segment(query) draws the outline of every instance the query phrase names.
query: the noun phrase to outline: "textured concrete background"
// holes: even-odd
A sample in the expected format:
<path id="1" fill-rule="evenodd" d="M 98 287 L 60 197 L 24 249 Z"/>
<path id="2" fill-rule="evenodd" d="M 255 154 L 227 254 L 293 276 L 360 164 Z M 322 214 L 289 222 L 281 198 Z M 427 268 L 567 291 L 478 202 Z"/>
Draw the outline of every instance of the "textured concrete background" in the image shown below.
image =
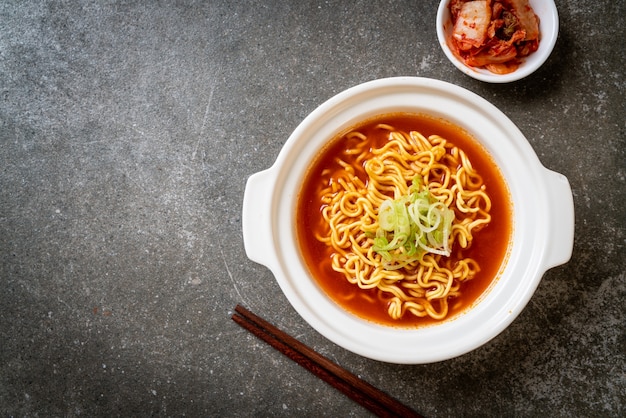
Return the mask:
<path id="1" fill-rule="evenodd" d="M 240 302 L 340 364 L 430 417 L 489 416 L 624 416 L 626 412 L 626 325 L 625 190 L 626 165 L 624 1 L 557 1 L 562 26 L 556 49 L 544 67 L 528 79 L 508 85 L 487 85 L 464 76 L 447 61 L 438 46 L 434 25 L 437 1 L 330 1 L 296 2 L 3 1 L 0 6 L 0 414 L 4 416 L 364 416 L 367 412 L 230 321 L 233 307 Z M 548 271 L 528 307 L 506 331 L 480 349 L 451 361 L 423 366 L 398 366 L 368 360 L 341 349 L 316 333 L 292 310 L 269 271 L 245 258 L 241 233 L 241 206 L 246 177 L 271 165 L 289 134 L 310 111 L 334 94 L 369 79 L 401 75 L 433 77 L 464 86 L 496 104 L 520 127 L 546 166 L 570 178 L 576 207 L 576 241 L 571 263 Z"/>

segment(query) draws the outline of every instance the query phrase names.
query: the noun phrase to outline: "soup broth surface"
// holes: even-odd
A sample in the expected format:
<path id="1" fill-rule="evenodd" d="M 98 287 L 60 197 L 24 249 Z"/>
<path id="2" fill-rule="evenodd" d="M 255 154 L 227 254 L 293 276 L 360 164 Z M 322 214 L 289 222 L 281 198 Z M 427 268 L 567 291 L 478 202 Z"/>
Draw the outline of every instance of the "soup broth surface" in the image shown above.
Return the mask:
<path id="1" fill-rule="evenodd" d="M 296 226 L 301 255 L 312 276 L 327 295 L 344 309 L 366 320 L 385 325 L 404 327 L 416 327 L 440 322 L 428 317 L 417 317 L 407 312 L 402 318 L 395 320 L 388 315 L 386 299 L 378 297 L 378 289 L 364 290 L 346 280 L 344 275 L 333 270 L 331 264 L 332 247 L 316 239 L 314 231 L 324 231 L 325 225 L 321 210 L 320 192 L 327 186 L 332 172 L 343 168 L 336 162 L 338 156 L 345 161 L 355 165 L 356 156 L 347 154 L 346 149 L 350 147 L 350 142 L 359 140 L 346 138 L 347 132 L 358 131 L 366 135 L 371 142 L 369 148 L 381 148 L 388 139 L 388 132 L 375 128 L 382 122 L 404 132 L 417 131 L 425 136 L 438 135 L 455 144 L 467 154 L 474 168 L 482 177 L 492 203 L 490 223 L 474 234 L 474 239 L 470 248 L 464 252 L 479 263 L 480 271 L 476 277 L 462 284 L 461 295 L 449 301 L 449 311 L 446 319 L 456 316 L 472 305 L 497 278 L 506 260 L 512 231 L 512 206 L 506 183 L 496 164 L 486 150 L 464 130 L 444 120 L 423 115 L 403 114 L 382 115 L 368 120 L 335 137 L 317 156 L 307 171 L 298 199 L 296 211 Z"/>

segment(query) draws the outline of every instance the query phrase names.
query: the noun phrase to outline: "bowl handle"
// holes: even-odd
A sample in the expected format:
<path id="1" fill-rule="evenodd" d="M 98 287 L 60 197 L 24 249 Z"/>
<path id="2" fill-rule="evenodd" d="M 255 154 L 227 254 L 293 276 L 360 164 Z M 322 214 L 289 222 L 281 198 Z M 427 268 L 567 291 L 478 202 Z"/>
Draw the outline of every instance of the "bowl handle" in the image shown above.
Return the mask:
<path id="1" fill-rule="evenodd" d="M 569 261 L 572 255 L 574 239 L 574 225 L 575 221 L 573 197 L 570 185 L 568 179 L 562 174 L 546 169 L 547 172 L 545 176 L 548 194 L 549 212 L 551 215 L 549 226 L 549 244 L 547 251 L 545 262 L 546 269 L 552 268 L 565 263 Z"/>
<path id="2" fill-rule="evenodd" d="M 253 174 L 249 177 L 247 181 L 243 199 L 242 223 L 243 237 L 245 250 L 248 258 L 271 269 L 275 262 L 275 252 L 273 244 L 274 238 L 271 223 L 271 216 L 272 190 L 275 180 L 273 172 L 270 169 Z"/>

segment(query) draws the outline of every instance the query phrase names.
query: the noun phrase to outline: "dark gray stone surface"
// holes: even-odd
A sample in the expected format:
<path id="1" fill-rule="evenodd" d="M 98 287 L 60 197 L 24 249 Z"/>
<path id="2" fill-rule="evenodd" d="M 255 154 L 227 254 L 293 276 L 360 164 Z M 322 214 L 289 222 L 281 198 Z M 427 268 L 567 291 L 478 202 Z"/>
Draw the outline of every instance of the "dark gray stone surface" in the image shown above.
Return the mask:
<path id="1" fill-rule="evenodd" d="M 623 416 L 626 412 L 626 337 L 625 186 L 626 166 L 624 1 L 557 1 L 562 29 L 554 53 L 537 74 L 508 85 L 487 85 L 464 76 L 449 63 L 439 48 L 434 27 L 437 1 L 328 1 L 298 2 L 5 1 L 0 4 L 0 414 L 6 416 L 364 416 L 367 412 L 230 321 L 233 307 L 240 302 L 355 373 L 430 417 L 487 416 Z M 576 207 L 576 238 L 572 262 L 547 272 L 535 296 L 519 318 L 493 341 L 467 355 L 442 363 L 417 366 L 390 365 L 365 359 L 337 347 L 311 329 L 291 308 L 268 270 L 247 260 L 242 244 L 241 207 L 246 177 L 271 165 L 289 134 L 310 111 L 334 94 L 363 81 L 398 75 L 433 77 L 461 85 L 492 101 L 520 127 L 546 166 L 569 177 Z"/>

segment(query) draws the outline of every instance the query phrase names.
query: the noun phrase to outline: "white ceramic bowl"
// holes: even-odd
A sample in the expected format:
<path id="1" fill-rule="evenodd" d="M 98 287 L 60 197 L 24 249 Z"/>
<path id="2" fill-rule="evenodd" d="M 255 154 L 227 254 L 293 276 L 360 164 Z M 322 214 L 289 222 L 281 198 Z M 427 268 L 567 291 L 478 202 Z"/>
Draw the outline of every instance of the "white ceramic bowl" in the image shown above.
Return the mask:
<path id="1" fill-rule="evenodd" d="M 549 57 L 556 43 L 559 29 L 559 21 L 557 9 L 553 0 L 528 0 L 531 6 L 540 20 L 540 41 L 538 50 L 534 52 L 524 59 L 518 69 L 511 73 L 501 75 L 492 73 L 485 69 L 475 68 L 468 66 L 454 55 L 448 45 L 447 41 L 451 36 L 453 27 L 448 6 L 451 0 L 442 0 L 438 9 L 436 21 L 436 30 L 440 45 L 448 59 L 461 71 L 471 77 L 485 82 L 496 83 L 505 83 L 522 79 L 537 70 Z"/>
<path id="2" fill-rule="evenodd" d="M 246 252 L 250 259 L 266 266 L 272 271 L 286 297 L 298 313 L 316 330 L 338 345 L 363 356 L 386 362 L 410 364 L 435 362 L 455 357 L 481 346 L 504 330 L 522 310 L 533 294 L 546 270 L 569 260 L 573 248 L 574 218 L 573 199 L 568 181 L 564 176 L 544 168 L 524 136 L 501 111 L 474 93 L 446 82 L 426 78 L 402 77 L 376 80 L 353 87 L 328 100 L 305 118 L 288 139 L 271 168 L 253 175 L 248 179 L 243 200 L 243 235 Z M 513 234 L 509 257 L 500 277 L 474 305 L 463 314 L 435 325 L 416 329 L 395 328 L 371 323 L 345 311 L 321 290 L 309 273 L 299 253 L 295 224 L 296 201 L 301 183 L 312 160 L 322 147 L 339 132 L 375 115 L 395 112 L 422 113 L 445 119 L 461 127 L 481 142 L 499 166 L 510 190 L 513 206 Z"/>

